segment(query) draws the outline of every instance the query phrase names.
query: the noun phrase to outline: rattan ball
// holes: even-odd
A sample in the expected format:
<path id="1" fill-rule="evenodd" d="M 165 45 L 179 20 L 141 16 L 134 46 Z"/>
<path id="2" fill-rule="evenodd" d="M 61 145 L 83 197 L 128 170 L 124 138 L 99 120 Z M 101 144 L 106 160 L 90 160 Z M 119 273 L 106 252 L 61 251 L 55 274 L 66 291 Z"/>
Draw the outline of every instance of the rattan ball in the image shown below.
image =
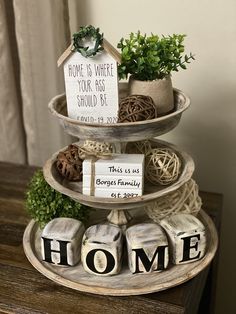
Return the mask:
<path id="1" fill-rule="evenodd" d="M 119 107 L 118 117 L 118 122 L 122 123 L 125 122 L 134 122 L 147 120 L 154 119 L 157 115 L 156 107 L 151 97 L 150 96 L 138 95 L 132 95 L 125 98 L 120 102 Z"/>
<path id="2" fill-rule="evenodd" d="M 143 140 L 145 141 L 129 142 L 127 143 L 126 147 L 125 152 L 129 154 L 144 154 L 146 156 L 148 152 L 152 149 L 151 144 L 151 142 L 147 140 Z"/>
<path id="3" fill-rule="evenodd" d="M 190 179 L 187 183 L 184 184 L 177 190 L 159 198 L 153 202 L 145 206 L 145 210 L 149 217 L 154 221 L 158 223 L 163 219 L 170 216 L 180 213 L 191 214 L 196 216 L 201 208 L 202 202 L 198 192 L 199 192 L 198 186 L 194 180 Z"/>
<path id="4" fill-rule="evenodd" d="M 110 143 L 103 142 L 99 142 L 88 140 L 86 140 L 79 148 L 79 155 L 82 160 L 91 156 L 98 157 L 100 157 L 107 154 L 111 154 L 113 151 L 113 145 Z"/>
<path id="5" fill-rule="evenodd" d="M 178 179 L 181 169 L 181 163 L 180 159 L 174 151 L 168 148 L 154 148 L 149 150 L 146 156 L 145 165 L 145 176 L 148 181 L 155 185 L 167 185 L 172 183 Z"/>
<path id="6" fill-rule="evenodd" d="M 56 165 L 58 170 L 61 175 L 71 181 L 81 181 L 82 179 L 82 160 L 79 156 L 79 148 L 75 145 L 70 144 L 67 149 L 59 153 L 57 157 Z"/>

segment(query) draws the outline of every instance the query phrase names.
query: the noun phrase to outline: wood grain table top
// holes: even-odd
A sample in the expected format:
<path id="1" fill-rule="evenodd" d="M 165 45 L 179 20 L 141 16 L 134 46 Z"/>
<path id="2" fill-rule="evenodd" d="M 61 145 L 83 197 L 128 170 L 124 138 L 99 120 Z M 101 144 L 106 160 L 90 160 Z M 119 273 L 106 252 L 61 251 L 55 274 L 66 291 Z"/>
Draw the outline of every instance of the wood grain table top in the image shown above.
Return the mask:
<path id="1" fill-rule="evenodd" d="M 0 162 L 0 313 L 65 313 L 141 313 L 163 313 L 161 314 L 170 313 L 196 313 L 199 305 L 201 301 L 205 306 L 209 306 L 209 300 L 203 295 L 202 302 L 201 298 L 208 276 L 208 285 L 215 284 L 215 278 L 211 279 L 209 284 L 209 267 L 194 278 L 183 284 L 165 291 L 146 295 L 125 297 L 114 297 L 88 294 L 76 291 L 59 285 L 51 281 L 38 272 L 28 261 L 24 253 L 22 243 L 22 239 L 25 228 L 30 219 L 24 208 L 24 202 L 26 187 L 36 168 L 32 167 Z M 220 216 L 222 205 L 222 197 L 220 194 L 201 192 L 201 196 L 203 201 L 203 207 L 206 211 L 213 219 L 218 229 L 220 225 Z M 217 263 L 214 259 L 213 265 Z M 215 288 L 210 286 L 209 290 Z"/>

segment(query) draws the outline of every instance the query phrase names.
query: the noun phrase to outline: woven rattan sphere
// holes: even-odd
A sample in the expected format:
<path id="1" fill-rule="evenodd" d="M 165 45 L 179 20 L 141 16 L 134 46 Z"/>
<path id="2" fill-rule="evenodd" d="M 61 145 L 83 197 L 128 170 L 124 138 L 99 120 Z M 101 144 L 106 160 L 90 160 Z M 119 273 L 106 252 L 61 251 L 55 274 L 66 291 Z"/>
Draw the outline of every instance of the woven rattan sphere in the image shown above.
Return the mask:
<path id="1" fill-rule="evenodd" d="M 168 148 L 154 148 L 148 151 L 146 156 L 145 169 L 145 175 L 147 180 L 156 185 L 160 184 L 161 185 L 166 185 L 170 184 L 175 181 L 176 181 L 180 173 L 181 167 L 181 162 L 179 158 L 176 153 L 172 150 Z"/>
<path id="2" fill-rule="evenodd" d="M 148 120 L 153 119 L 155 118 L 157 114 L 155 105 L 151 97 L 142 95 L 132 95 L 125 98 L 120 102 L 119 107 L 118 118 L 119 116 L 118 122 L 134 122 Z"/>
<path id="3" fill-rule="evenodd" d="M 131 154 L 140 154 L 140 153 L 145 155 L 146 156 L 148 152 L 152 149 L 151 144 L 151 142 L 147 140 L 142 141 L 132 142 L 127 143 L 125 152 Z"/>
<path id="4" fill-rule="evenodd" d="M 182 213 L 188 214 L 197 215 L 201 208 L 202 202 L 200 197 L 198 193 L 199 191 L 198 186 L 194 180 L 190 179 L 187 183 L 184 184 L 177 190 L 159 198 L 155 201 L 149 204 L 144 208 L 150 218 L 156 222 L 158 222 L 163 219 L 170 216 L 175 214 Z"/>
<path id="5" fill-rule="evenodd" d="M 75 145 L 69 145 L 67 149 L 59 153 L 57 157 L 56 165 L 58 170 L 61 175 L 71 181 L 81 181 L 82 179 L 82 161 L 79 156 L 79 151 L 77 146 Z"/>

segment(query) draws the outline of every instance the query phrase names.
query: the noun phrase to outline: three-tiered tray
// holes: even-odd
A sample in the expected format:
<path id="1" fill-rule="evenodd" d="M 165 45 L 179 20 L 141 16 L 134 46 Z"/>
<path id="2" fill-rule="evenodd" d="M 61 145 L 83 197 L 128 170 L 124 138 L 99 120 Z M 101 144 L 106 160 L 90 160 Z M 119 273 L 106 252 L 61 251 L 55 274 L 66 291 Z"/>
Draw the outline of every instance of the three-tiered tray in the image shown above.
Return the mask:
<path id="1" fill-rule="evenodd" d="M 53 98 L 49 105 L 50 111 L 59 121 L 67 133 L 83 140 L 104 141 L 114 143 L 117 151 L 122 153 L 127 142 L 132 142 L 150 139 L 154 147 L 168 147 L 175 151 L 181 159 L 182 165 L 182 170 L 178 179 L 172 185 L 159 187 L 149 184 L 145 184 L 144 195 L 135 198 L 119 199 L 105 198 L 83 195 L 80 186 L 72 184 L 61 176 L 56 169 L 56 157 L 58 152 L 53 155 L 46 163 L 43 170 L 46 181 L 56 190 L 83 204 L 87 205 L 96 209 L 91 218 L 90 225 L 105 220 L 120 226 L 124 229 L 131 219 L 130 211 L 136 221 L 145 221 L 149 218 L 145 214 L 143 207 L 147 204 L 178 189 L 184 184 L 191 179 L 194 169 L 194 162 L 188 154 L 171 144 L 153 138 L 165 133 L 176 127 L 180 120 L 182 114 L 189 106 L 190 100 L 181 90 L 174 89 L 175 103 L 175 110 L 171 113 L 162 117 L 143 122 L 108 124 L 96 124 L 84 123 L 68 118 L 66 108 L 66 100 L 65 95 L 60 95 Z M 191 263 L 182 265 L 169 265 L 168 269 L 159 273 L 133 274 L 129 271 L 126 259 L 119 275 L 107 277 L 101 277 L 92 275 L 85 272 L 81 264 L 67 268 L 54 266 L 42 261 L 40 246 L 40 239 L 41 231 L 36 222 L 31 221 L 26 229 L 23 240 L 25 253 L 34 267 L 47 277 L 60 284 L 82 291 L 106 295 L 135 295 L 155 292 L 175 286 L 184 282 L 195 276 L 209 264 L 215 255 L 218 241 L 217 234 L 214 224 L 202 209 L 198 216 L 206 228 L 207 236 L 207 252 L 202 259 Z"/>

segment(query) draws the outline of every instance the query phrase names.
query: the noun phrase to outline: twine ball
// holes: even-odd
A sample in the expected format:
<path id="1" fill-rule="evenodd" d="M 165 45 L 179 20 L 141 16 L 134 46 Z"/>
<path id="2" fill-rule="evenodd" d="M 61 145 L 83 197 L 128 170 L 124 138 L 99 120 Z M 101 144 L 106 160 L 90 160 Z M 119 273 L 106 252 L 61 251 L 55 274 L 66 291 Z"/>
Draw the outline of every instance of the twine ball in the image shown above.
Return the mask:
<path id="1" fill-rule="evenodd" d="M 193 179 L 191 179 L 180 187 L 180 188 L 173 192 L 171 192 L 166 195 L 159 198 L 153 202 L 145 206 L 145 210 L 148 215 L 153 221 L 158 223 L 163 219 L 179 213 L 191 214 L 196 216 L 201 209 L 202 203 L 199 193 L 198 185 L 196 183 Z"/>
<path id="2" fill-rule="evenodd" d="M 132 95 L 125 98 L 120 102 L 119 107 L 118 117 L 118 122 L 122 123 L 123 122 L 134 122 L 147 120 L 154 119 L 157 115 L 155 104 L 150 96 L 138 95 Z"/>
<path id="3" fill-rule="evenodd" d="M 154 148 L 149 150 L 146 156 L 145 165 L 145 173 L 146 179 L 155 185 L 167 185 L 177 180 L 180 173 L 181 167 L 181 163 L 180 159 L 174 151 L 168 148 Z"/>
<path id="4" fill-rule="evenodd" d="M 133 154 L 140 154 L 140 153 L 145 155 L 145 157 L 152 148 L 151 143 L 149 140 L 143 140 L 145 141 L 141 141 L 131 142 L 127 143 L 126 148 L 126 153 Z"/>
<path id="5" fill-rule="evenodd" d="M 113 151 L 113 145 L 110 143 L 93 141 L 89 140 L 86 140 L 79 148 L 79 157 L 82 159 L 84 159 L 90 156 L 100 156 L 108 154 L 111 154 Z"/>
<path id="6" fill-rule="evenodd" d="M 75 145 L 70 144 L 67 148 L 67 149 L 59 153 L 57 157 L 56 165 L 58 170 L 61 175 L 71 181 L 81 181 L 82 179 L 82 160 L 79 156 L 79 148 Z"/>

